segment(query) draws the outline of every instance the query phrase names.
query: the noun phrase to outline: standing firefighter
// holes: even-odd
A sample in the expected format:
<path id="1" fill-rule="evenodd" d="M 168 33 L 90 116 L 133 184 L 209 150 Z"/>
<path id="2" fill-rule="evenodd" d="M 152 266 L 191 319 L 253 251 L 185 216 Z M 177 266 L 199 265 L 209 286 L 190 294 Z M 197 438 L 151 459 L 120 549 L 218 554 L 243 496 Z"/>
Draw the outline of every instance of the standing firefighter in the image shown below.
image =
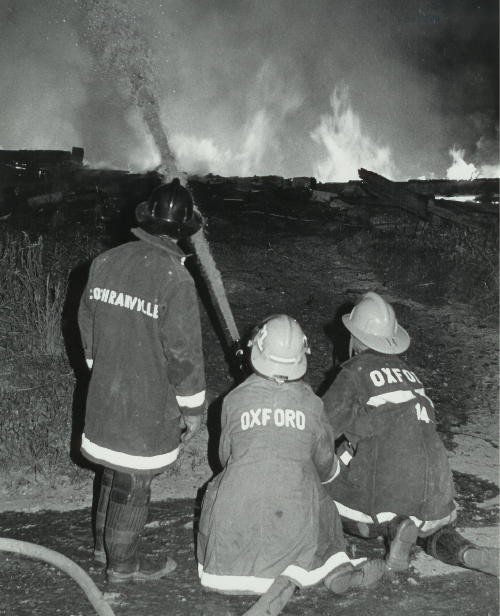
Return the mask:
<path id="1" fill-rule="evenodd" d="M 343 323 L 350 333 L 350 359 L 342 367 L 341 371 L 323 398 L 325 409 L 336 435 L 347 438 L 339 452 L 342 463 L 340 474 L 328 487 L 337 505 L 347 532 L 367 538 L 385 534 L 389 544 L 386 561 L 388 568 L 399 572 L 408 568 L 413 547 L 420 537 L 429 554 L 445 562 L 498 575 L 498 550 L 474 545 L 463 538 L 451 525 L 457 519 L 453 482 L 445 448 L 437 432 L 434 404 L 428 396 L 420 379 L 399 357 L 410 345 L 410 336 L 397 322 L 392 306 L 376 293 L 368 291 L 349 314 L 343 316 Z"/>
<path id="2" fill-rule="evenodd" d="M 171 559 L 157 563 L 139 556 L 139 540 L 147 519 L 153 477 L 177 460 L 181 438 L 186 442 L 200 427 L 205 406 L 205 382 L 198 301 L 193 280 L 183 265 L 185 256 L 175 242 L 200 230 L 202 219 L 194 207 L 189 192 L 176 180 L 156 188 L 148 201 L 137 205 L 136 214 L 140 227 L 131 230 L 138 239 L 103 253 L 93 261 L 79 311 L 79 322 L 86 359 L 91 371 L 81 449 L 86 458 L 104 467 L 96 518 L 95 559 L 107 563 L 107 576 L 111 582 L 144 581 L 161 578 L 173 570 L 177 564 Z"/>
<path id="3" fill-rule="evenodd" d="M 308 587 L 323 580 L 333 592 L 341 593 L 353 587 L 369 587 L 382 577 L 385 566 L 382 561 L 353 561 L 347 556 L 339 515 L 320 482 L 331 482 L 339 465 L 333 451 L 334 437 L 323 410 L 322 402 L 302 379 L 307 369 L 308 344 L 300 325 L 288 315 L 277 315 L 269 318 L 260 326 L 251 341 L 251 362 L 254 373 L 223 399 L 219 456 L 224 469 L 209 485 L 203 501 L 198 538 L 198 559 L 201 584 L 208 589 L 230 594 L 265 594 L 278 576 L 288 578 L 295 585 Z"/>

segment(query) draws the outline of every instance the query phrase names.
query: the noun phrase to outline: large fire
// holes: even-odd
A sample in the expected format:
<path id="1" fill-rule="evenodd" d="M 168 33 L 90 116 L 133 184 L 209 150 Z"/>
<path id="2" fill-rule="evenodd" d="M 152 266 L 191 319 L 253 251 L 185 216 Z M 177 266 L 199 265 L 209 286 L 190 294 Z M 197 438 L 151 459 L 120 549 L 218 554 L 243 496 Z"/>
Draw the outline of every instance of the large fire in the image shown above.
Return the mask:
<path id="1" fill-rule="evenodd" d="M 496 165 L 479 165 L 477 168 L 474 163 L 465 161 L 465 151 L 466 150 L 454 147 L 449 150 L 452 161 L 451 166 L 447 169 L 446 176 L 447 179 L 456 180 L 472 180 L 478 178 L 493 178 L 500 177 L 500 164 Z"/>
<path id="2" fill-rule="evenodd" d="M 420 67 L 428 30 L 401 29 L 399 41 L 389 21 L 379 20 L 387 35 L 373 28 L 373 18 L 382 8 L 369 2 L 361 14 L 345 2 L 345 11 L 330 11 L 329 3 L 287 2 L 256 3 L 234 2 L 224 11 L 225 2 L 200 3 L 195 0 L 147 3 L 136 0 L 99 0 L 16 2 L 1 2 L 0 80 L 11 85 L 0 90 L 3 120 L 0 132 L 0 148 L 13 149 L 84 147 L 90 166 L 144 171 L 174 164 L 191 174 L 314 176 L 320 181 L 356 180 L 358 167 L 370 169 L 392 179 L 499 177 L 497 95 L 494 91 L 495 59 L 452 57 L 454 65 Z M 414 37 L 410 57 L 398 53 L 407 36 Z M 402 13 L 412 12 L 408 3 L 394 3 Z M 467 66 L 473 67 L 478 80 L 467 79 Z M 452 79 L 458 95 L 450 97 L 448 84 Z M 484 41 L 484 22 L 480 20 L 481 29 L 474 34 Z"/>

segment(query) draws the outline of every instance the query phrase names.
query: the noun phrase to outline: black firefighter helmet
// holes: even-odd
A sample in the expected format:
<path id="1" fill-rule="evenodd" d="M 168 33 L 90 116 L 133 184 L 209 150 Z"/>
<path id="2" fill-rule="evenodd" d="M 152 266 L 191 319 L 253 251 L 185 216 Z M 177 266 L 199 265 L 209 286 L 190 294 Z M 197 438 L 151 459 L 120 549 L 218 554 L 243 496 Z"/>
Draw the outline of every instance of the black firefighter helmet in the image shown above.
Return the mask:
<path id="1" fill-rule="evenodd" d="M 135 214 L 140 227 L 154 235 L 167 235 L 173 238 L 178 239 L 191 236 L 202 227 L 202 216 L 195 207 L 190 192 L 182 186 L 178 178 L 174 178 L 170 183 L 161 185 L 154 189 L 148 201 L 142 202 L 136 207 Z"/>

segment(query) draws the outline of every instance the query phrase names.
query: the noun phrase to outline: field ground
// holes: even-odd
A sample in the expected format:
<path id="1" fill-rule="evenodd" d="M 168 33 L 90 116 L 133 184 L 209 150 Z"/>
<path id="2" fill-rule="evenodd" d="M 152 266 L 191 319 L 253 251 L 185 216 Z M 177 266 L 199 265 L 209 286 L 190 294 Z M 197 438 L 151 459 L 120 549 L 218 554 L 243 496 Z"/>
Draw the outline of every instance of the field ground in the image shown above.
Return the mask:
<path id="1" fill-rule="evenodd" d="M 313 348 L 307 377 L 315 390 L 322 388 L 332 366 L 345 351 L 345 338 L 337 319 L 362 293 L 374 289 L 392 302 L 399 319 L 413 338 L 406 357 L 438 407 L 439 429 L 448 451 L 455 478 L 459 508 L 458 526 L 466 536 L 483 544 L 498 543 L 498 315 L 480 316 L 465 303 L 448 303 L 427 279 L 409 284 L 389 269 L 376 269 L 360 243 L 349 247 L 332 224 L 296 223 L 270 218 L 260 222 L 252 215 L 235 220 L 214 218 L 207 229 L 214 256 L 223 276 L 228 296 L 241 332 L 246 333 L 259 319 L 273 313 L 286 312 L 299 319 Z M 136 615 L 147 616 L 197 614 L 224 616 L 241 614 L 251 606 L 251 600 L 210 595 L 201 590 L 196 575 L 192 532 L 197 492 L 212 475 L 213 442 L 206 427 L 192 441 L 175 467 L 153 483 L 153 505 L 145 544 L 152 550 L 166 549 L 180 564 L 172 578 L 143 587 L 107 588 L 100 570 L 91 569 L 91 542 L 90 513 L 93 473 L 85 470 L 75 474 L 69 459 L 67 475 L 41 479 L 11 472 L 0 483 L 0 535 L 37 542 L 66 554 L 88 571 L 105 593 L 117 616 Z M 498 613 L 498 579 L 438 563 L 418 550 L 409 572 L 386 579 L 375 591 L 351 594 L 341 599 L 332 598 L 320 587 L 295 595 L 283 613 L 307 615 L 360 613 L 397 616 L 426 614 L 493 615 Z M 49 566 L 8 555 L 0 561 L 1 615 L 93 614 L 80 591 L 65 576 Z M 207 310 L 202 311 L 209 398 L 212 402 L 208 416 L 209 428 L 216 422 L 217 399 L 233 385 L 221 345 Z M 383 549 L 379 542 L 351 542 L 351 549 L 358 554 L 382 555 Z"/>

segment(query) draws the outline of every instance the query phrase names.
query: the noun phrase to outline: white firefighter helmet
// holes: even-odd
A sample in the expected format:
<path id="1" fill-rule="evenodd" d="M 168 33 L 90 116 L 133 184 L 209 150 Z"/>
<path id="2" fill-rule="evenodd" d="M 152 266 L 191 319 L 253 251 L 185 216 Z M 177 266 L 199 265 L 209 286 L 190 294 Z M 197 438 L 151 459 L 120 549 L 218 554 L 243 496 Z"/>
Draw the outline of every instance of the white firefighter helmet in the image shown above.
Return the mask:
<path id="1" fill-rule="evenodd" d="M 277 314 L 269 317 L 261 324 L 249 343 L 251 350 L 250 360 L 253 367 L 260 374 L 279 381 L 299 380 L 305 373 L 307 369 L 307 356 L 310 352 L 306 336 L 296 320 L 286 314 Z"/>
<path id="2" fill-rule="evenodd" d="M 411 341 L 407 331 L 398 324 L 392 306 L 376 293 L 370 291 L 365 294 L 359 302 L 355 305 L 350 314 L 343 315 L 342 321 L 352 335 L 368 347 L 379 352 L 389 354 L 400 354 L 407 350 Z"/>

